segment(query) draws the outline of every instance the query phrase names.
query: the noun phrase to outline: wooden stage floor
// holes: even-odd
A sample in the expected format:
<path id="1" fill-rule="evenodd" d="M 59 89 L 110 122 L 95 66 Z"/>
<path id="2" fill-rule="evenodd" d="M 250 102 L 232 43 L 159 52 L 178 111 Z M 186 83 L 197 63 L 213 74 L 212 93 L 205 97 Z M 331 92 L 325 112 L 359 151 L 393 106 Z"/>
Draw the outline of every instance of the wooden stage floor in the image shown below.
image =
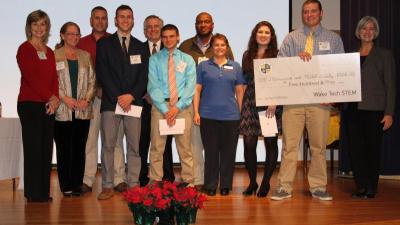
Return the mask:
<path id="1" fill-rule="evenodd" d="M 375 199 L 367 200 L 356 200 L 349 197 L 353 189 L 353 179 L 339 178 L 335 175 L 330 174 L 328 180 L 328 189 L 335 199 L 330 202 L 324 202 L 312 198 L 307 190 L 308 188 L 307 181 L 302 170 L 298 168 L 293 198 L 280 201 L 272 201 L 269 197 L 260 199 L 254 196 L 245 197 L 241 194 L 248 182 L 247 173 L 243 168 L 237 168 L 235 173 L 233 190 L 230 195 L 225 197 L 221 196 L 209 197 L 204 210 L 199 211 L 196 225 L 212 225 L 216 224 L 233 225 L 267 224 L 278 225 L 296 225 L 305 224 L 310 225 L 341 224 L 400 225 L 400 180 L 380 180 L 379 193 Z M 26 203 L 22 191 L 12 192 L 12 180 L 0 181 L 0 224 L 114 224 L 133 224 L 132 216 L 125 201 L 119 193 L 110 200 L 98 201 L 96 197 L 99 192 L 100 174 L 97 175 L 96 186 L 92 192 L 81 197 L 63 197 L 59 190 L 56 171 L 53 171 L 51 187 L 52 203 Z M 271 181 L 272 187 L 276 186 L 277 169 Z M 258 181 L 261 181 L 261 169 L 259 169 Z"/>

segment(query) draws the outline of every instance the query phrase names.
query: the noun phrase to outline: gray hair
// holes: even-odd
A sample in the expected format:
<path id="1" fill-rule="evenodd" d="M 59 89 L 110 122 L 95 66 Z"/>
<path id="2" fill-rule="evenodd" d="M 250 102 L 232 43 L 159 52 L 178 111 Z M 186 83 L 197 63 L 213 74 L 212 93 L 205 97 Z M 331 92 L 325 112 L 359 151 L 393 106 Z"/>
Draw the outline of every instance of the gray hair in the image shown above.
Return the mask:
<path id="1" fill-rule="evenodd" d="M 375 29 L 374 38 L 375 39 L 378 37 L 379 33 L 379 26 L 378 22 L 376 18 L 372 16 L 363 16 L 365 17 L 361 18 L 357 25 L 355 32 L 355 36 L 359 39 L 360 39 L 360 30 L 369 22 L 370 22 L 374 25 Z"/>
<path id="2" fill-rule="evenodd" d="M 150 15 L 146 17 L 143 23 L 143 28 L 145 29 L 147 28 L 147 24 L 146 24 L 148 20 L 153 19 L 157 19 L 159 20 L 161 24 L 160 25 L 160 30 L 164 25 L 164 21 L 159 17 L 155 15 Z"/>

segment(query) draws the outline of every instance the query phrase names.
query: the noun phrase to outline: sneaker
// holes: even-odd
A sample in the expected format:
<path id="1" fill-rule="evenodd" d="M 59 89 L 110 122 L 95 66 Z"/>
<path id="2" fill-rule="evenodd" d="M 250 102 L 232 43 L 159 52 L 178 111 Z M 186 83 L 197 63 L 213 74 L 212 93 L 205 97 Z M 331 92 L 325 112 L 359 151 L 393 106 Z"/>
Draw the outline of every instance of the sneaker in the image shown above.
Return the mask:
<path id="1" fill-rule="evenodd" d="M 317 198 L 320 200 L 325 201 L 330 201 L 334 198 L 326 191 L 316 190 L 318 191 L 311 192 L 312 197 Z"/>
<path id="2" fill-rule="evenodd" d="M 114 193 L 113 189 L 111 188 L 103 188 L 102 192 L 98 195 L 98 200 L 105 200 L 110 198 L 113 197 Z"/>
<path id="3" fill-rule="evenodd" d="M 128 188 L 127 184 L 124 182 L 119 183 L 116 187 L 115 185 L 114 190 L 120 193 L 125 192 Z"/>
<path id="4" fill-rule="evenodd" d="M 281 188 L 279 188 L 279 189 L 275 191 L 276 192 L 272 194 L 271 199 L 274 200 L 279 201 L 287 198 L 291 198 L 292 196 L 292 195 L 283 189 Z"/>
<path id="5" fill-rule="evenodd" d="M 84 183 L 83 184 L 81 188 L 82 193 L 85 193 L 92 192 L 92 187 L 91 187 L 88 185 Z"/>

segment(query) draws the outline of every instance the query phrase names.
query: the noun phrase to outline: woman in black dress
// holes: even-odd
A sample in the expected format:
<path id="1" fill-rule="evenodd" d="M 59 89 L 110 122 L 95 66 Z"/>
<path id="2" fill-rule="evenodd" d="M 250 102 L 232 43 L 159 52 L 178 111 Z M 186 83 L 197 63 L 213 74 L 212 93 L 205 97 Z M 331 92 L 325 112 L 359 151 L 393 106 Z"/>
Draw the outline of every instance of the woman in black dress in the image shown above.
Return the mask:
<path id="1" fill-rule="evenodd" d="M 274 28 L 268 21 L 261 21 L 253 28 L 248 45 L 248 48 L 243 55 L 242 67 L 247 83 L 243 100 L 243 106 L 241 114 L 240 132 L 243 136 L 244 144 L 244 155 L 246 168 L 248 172 L 250 180 L 250 184 L 243 193 L 243 195 L 251 195 L 256 193 L 258 186 L 256 179 L 257 175 L 257 157 L 256 150 L 258 139 L 258 137 L 262 135 L 258 113 L 262 111 L 266 110 L 266 116 L 271 117 L 275 116 L 279 122 L 281 115 L 281 111 L 280 107 L 273 106 L 263 107 L 256 107 L 253 62 L 254 59 L 275 58 L 278 52 L 277 45 L 277 40 Z M 277 136 L 273 137 L 264 137 L 264 141 L 266 149 L 266 158 L 264 166 L 264 173 L 260 188 L 257 193 L 257 197 L 264 197 L 268 194 L 270 187 L 269 181 L 276 166 L 278 153 Z"/>

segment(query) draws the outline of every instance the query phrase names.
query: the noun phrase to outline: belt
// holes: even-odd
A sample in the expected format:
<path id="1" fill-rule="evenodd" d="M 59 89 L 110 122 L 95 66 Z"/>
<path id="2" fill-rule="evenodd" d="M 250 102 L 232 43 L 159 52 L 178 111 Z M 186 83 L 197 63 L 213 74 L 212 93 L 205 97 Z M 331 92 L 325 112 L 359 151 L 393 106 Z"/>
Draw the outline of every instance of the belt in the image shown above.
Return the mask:
<path id="1" fill-rule="evenodd" d="M 165 98 L 164 100 L 167 102 L 171 101 L 170 100 L 170 98 Z M 178 97 L 178 102 L 180 99 L 180 97 Z"/>

